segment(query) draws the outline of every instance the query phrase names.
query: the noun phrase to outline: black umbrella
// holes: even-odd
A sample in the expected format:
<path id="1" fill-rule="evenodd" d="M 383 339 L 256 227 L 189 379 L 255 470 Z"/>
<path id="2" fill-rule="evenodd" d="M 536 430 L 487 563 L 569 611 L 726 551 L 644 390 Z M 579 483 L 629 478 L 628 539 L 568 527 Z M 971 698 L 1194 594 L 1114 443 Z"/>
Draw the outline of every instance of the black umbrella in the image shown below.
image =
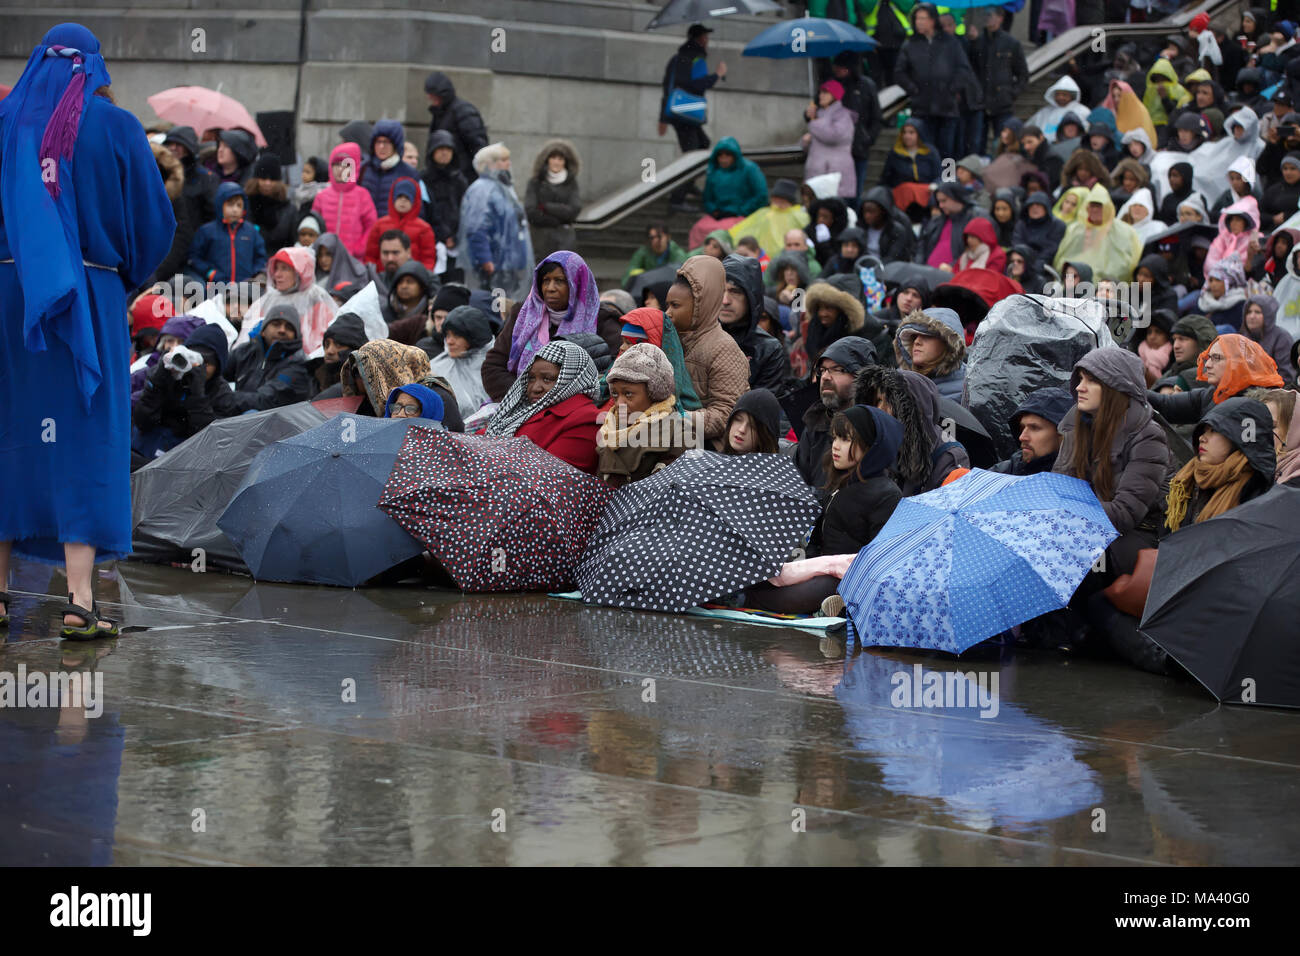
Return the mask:
<path id="1" fill-rule="evenodd" d="M 1300 587 L 1295 586 L 1300 568 L 1300 489 L 1279 485 L 1262 496 L 1214 518 L 1182 528 L 1161 545 L 1140 629 L 1170 654 L 1220 701 L 1300 707 L 1300 641 L 1296 641 L 1300 616 Z"/>
<path id="2" fill-rule="evenodd" d="M 665 282 L 670 284 L 675 281 L 676 275 L 681 267 L 681 263 L 673 263 L 648 270 L 629 278 L 626 289 L 640 307 L 644 289 L 648 286 L 654 286 Z M 660 308 L 665 304 L 661 302 Z"/>
<path id="3" fill-rule="evenodd" d="M 246 572 L 246 565 L 234 546 L 215 523 L 233 497 L 254 457 L 261 449 L 275 441 L 305 432 L 331 417 L 331 413 L 307 401 L 274 409 L 218 420 L 132 474 L 133 548 L 136 557 L 154 561 L 191 563 L 195 558 L 192 549 L 203 548 L 206 565 Z"/>
<path id="4" fill-rule="evenodd" d="M 820 400 L 820 392 L 818 386 L 815 382 L 807 382 L 785 392 L 779 396 L 779 402 L 786 417 L 796 434 L 796 439 L 801 437 L 804 427 L 804 415 L 811 406 Z"/>
<path id="5" fill-rule="evenodd" d="M 255 578 L 259 580 L 355 587 L 421 553 L 424 546 L 376 506 L 411 425 L 420 419 L 400 420 L 344 415 L 297 435 L 273 443 L 259 453 L 217 524 L 237 546 Z"/>
<path id="6" fill-rule="evenodd" d="M 951 272 L 921 264 L 904 261 L 895 261 L 885 265 L 877 274 L 889 289 L 896 289 L 906 283 L 922 281 L 933 291 L 938 285 L 948 282 L 952 277 Z"/>
<path id="7" fill-rule="evenodd" d="M 1161 243 L 1175 238 L 1181 243 L 1186 241 L 1196 236 L 1201 236 L 1213 240 L 1218 234 L 1217 228 L 1213 225 L 1207 223 L 1193 222 L 1180 222 L 1163 231 L 1148 238 L 1144 244 L 1143 256 L 1158 251 L 1157 247 Z"/>
<path id="8" fill-rule="evenodd" d="M 940 397 L 939 409 L 941 417 L 952 421 L 954 428 L 954 438 L 966 448 L 973 467 L 990 468 L 999 461 L 993 440 L 986 429 L 970 411 L 951 399 Z"/>
<path id="9" fill-rule="evenodd" d="M 670 0 L 649 23 L 646 29 L 649 30 L 686 23 L 702 22 L 714 18 L 736 14 L 757 14 L 771 12 L 780 12 L 781 6 L 773 0 Z"/>
<path id="10" fill-rule="evenodd" d="M 577 570 L 576 579 L 586 603 L 677 612 L 764 581 L 775 574 L 812 527 L 820 510 L 814 491 L 805 484 L 788 456 L 761 454 L 730 456 L 693 450 L 659 472 L 620 489 L 611 500 Z"/>

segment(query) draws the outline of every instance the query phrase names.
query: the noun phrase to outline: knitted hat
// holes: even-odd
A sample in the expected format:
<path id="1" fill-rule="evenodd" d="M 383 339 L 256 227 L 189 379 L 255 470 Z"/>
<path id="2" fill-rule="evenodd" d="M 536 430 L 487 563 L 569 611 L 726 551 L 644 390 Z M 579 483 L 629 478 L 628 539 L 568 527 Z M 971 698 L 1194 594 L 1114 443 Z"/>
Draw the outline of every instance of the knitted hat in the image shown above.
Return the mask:
<path id="1" fill-rule="evenodd" d="M 455 284 L 446 284 L 441 287 L 434 298 L 431 308 L 432 311 L 444 310 L 448 312 L 460 306 L 469 305 L 471 292 L 466 286 Z"/>
<path id="2" fill-rule="evenodd" d="M 159 328 L 170 318 L 174 315 L 174 310 L 171 300 L 161 295 L 148 294 L 140 296 L 132 305 L 130 310 L 131 322 L 131 328 L 136 332 L 148 327 Z"/>
<path id="3" fill-rule="evenodd" d="M 795 181 L 787 178 L 781 178 L 776 181 L 772 188 L 771 193 L 771 197 L 784 199 L 793 204 L 798 202 L 799 198 L 799 186 Z"/>
<path id="4" fill-rule="evenodd" d="M 1202 11 L 1192 18 L 1188 25 L 1190 31 L 1198 33 L 1203 31 L 1209 26 L 1210 18 L 1206 12 Z"/>
<path id="5" fill-rule="evenodd" d="M 825 91 L 830 93 L 835 101 L 842 101 L 844 94 L 844 90 L 843 85 L 836 80 L 828 80 L 821 85 L 820 90 Z"/>
<path id="6" fill-rule="evenodd" d="M 272 153 L 267 152 L 258 157 L 253 166 L 252 177 L 277 181 L 281 179 L 281 165 L 279 159 Z"/>
<path id="7" fill-rule="evenodd" d="M 849 419 L 864 445 L 870 446 L 876 442 L 876 432 L 874 420 L 867 406 L 858 404 L 844 411 L 845 417 Z"/>
<path id="8" fill-rule="evenodd" d="M 263 326 L 274 320 L 278 319 L 286 321 L 293 329 L 295 336 L 300 335 L 300 320 L 298 312 L 291 304 L 282 303 L 272 307 L 266 314 L 262 322 Z"/>
<path id="9" fill-rule="evenodd" d="M 1294 166 L 1300 169 L 1300 154 L 1295 153 L 1289 153 L 1280 161 L 1280 166 L 1284 167 L 1288 165 Z"/>
<path id="10" fill-rule="evenodd" d="M 309 213 L 300 222 L 297 227 L 299 232 L 306 228 L 319 234 L 323 234 L 325 231 L 323 224 L 318 216 L 313 213 Z"/>
<path id="11" fill-rule="evenodd" d="M 607 382 L 645 383 L 651 402 L 660 402 L 675 394 L 675 381 L 671 362 L 661 348 L 648 343 L 639 343 L 618 356 L 606 376 Z"/>

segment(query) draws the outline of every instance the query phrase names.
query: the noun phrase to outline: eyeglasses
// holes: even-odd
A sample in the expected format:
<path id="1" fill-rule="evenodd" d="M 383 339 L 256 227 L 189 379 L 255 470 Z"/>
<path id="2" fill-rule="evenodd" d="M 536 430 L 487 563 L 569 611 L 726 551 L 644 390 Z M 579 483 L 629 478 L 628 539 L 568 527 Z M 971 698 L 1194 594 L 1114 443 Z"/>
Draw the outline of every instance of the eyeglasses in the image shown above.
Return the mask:
<path id="1" fill-rule="evenodd" d="M 1209 354 L 1205 356 L 1204 363 L 1205 365 L 1216 364 L 1226 362 L 1226 357 L 1221 355 Z"/>
<path id="2" fill-rule="evenodd" d="M 819 377 L 826 374 L 850 374 L 847 370 L 839 366 L 823 366 L 819 372 Z"/>
<path id="3" fill-rule="evenodd" d="M 419 417 L 423 409 L 420 404 L 397 403 L 392 406 L 392 417 Z"/>

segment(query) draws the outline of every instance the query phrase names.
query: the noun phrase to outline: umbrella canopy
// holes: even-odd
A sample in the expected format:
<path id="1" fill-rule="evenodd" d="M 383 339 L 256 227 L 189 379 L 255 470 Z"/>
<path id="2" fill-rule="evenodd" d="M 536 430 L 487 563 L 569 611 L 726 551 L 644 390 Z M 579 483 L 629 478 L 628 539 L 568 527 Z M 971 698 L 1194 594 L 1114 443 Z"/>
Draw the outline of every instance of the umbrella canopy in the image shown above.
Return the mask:
<path id="1" fill-rule="evenodd" d="M 608 485 L 544 451 L 525 438 L 495 439 L 438 431 L 422 426 L 410 430 L 378 505 L 427 548 L 464 591 L 566 590 L 573 585 L 575 568 L 610 496 Z"/>
<path id="2" fill-rule="evenodd" d="M 297 435 L 324 422 L 336 412 L 327 411 L 307 401 L 264 411 L 218 420 L 132 474 L 133 556 L 153 561 L 189 563 L 194 560 L 193 548 L 203 549 L 206 565 L 245 572 L 247 568 L 235 546 L 217 526 L 217 520 L 233 497 L 256 454 L 274 441 Z"/>
<path id="3" fill-rule="evenodd" d="M 939 285 L 949 281 L 954 276 L 951 272 L 921 264 L 899 260 L 885 264 L 877 274 L 889 289 L 896 289 L 906 283 L 923 281 L 931 291 Z"/>
<path id="4" fill-rule="evenodd" d="M 814 491 L 804 483 L 790 458 L 779 455 L 755 454 L 731 456 L 693 450 L 657 473 L 621 488 L 612 498 L 576 575 L 585 603 L 642 609 L 679 612 L 763 581 L 775 575 L 812 526 L 820 510 Z"/>
<path id="5" fill-rule="evenodd" d="M 1185 527 L 1162 542 L 1140 629 L 1173 657 L 1220 701 L 1300 708 L 1300 644 L 1295 639 L 1300 618 L 1300 589 L 1296 585 L 1300 564 L 1300 489 L 1282 485 L 1217 517 Z M 1243 691 L 1250 685 L 1254 691 L 1243 701 Z"/>
<path id="6" fill-rule="evenodd" d="M 1180 222 L 1159 233 L 1149 236 L 1144 244 L 1143 251 L 1144 256 L 1158 251 L 1159 244 L 1172 240 L 1176 240 L 1180 243 L 1187 243 L 1196 236 L 1200 236 L 1212 240 L 1218 236 L 1218 228 L 1214 224 L 1195 222 Z"/>
<path id="7" fill-rule="evenodd" d="M 671 283 L 675 280 L 677 272 L 681 269 L 682 263 L 672 263 L 647 270 L 632 277 L 629 281 L 626 288 L 639 307 L 643 292 L 646 287 L 666 282 Z"/>
<path id="8" fill-rule="evenodd" d="M 375 505 L 413 421 L 376 418 L 347 414 L 264 448 L 253 461 L 239 489 L 216 524 L 232 539 L 256 579 L 354 587 L 422 552 L 423 546 Z"/>
<path id="9" fill-rule="evenodd" d="M 191 126 L 201 137 L 207 130 L 241 128 L 252 134 L 258 146 L 266 147 L 268 143 L 258 125 L 246 108 L 236 100 L 217 91 L 198 86 L 187 86 L 167 89 L 148 97 L 147 101 L 160 118 L 179 126 Z"/>
<path id="10" fill-rule="evenodd" d="M 780 22 L 764 30 L 746 45 L 742 55 L 777 59 L 833 57 L 841 51 L 864 51 L 876 49 L 876 41 L 860 29 L 840 20 L 811 17 L 804 17 Z"/>
<path id="11" fill-rule="evenodd" d="M 902 501 L 875 539 L 859 553 L 838 588 L 848 607 L 849 632 L 863 644 L 920 647 L 959 654 L 971 646 L 1014 625 L 1066 605 L 1092 564 L 1117 534 L 1088 483 L 1069 476 L 1047 473 L 1021 477 L 974 470 L 951 484 Z"/>
<path id="12" fill-rule="evenodd" d="M 990 468 L 999 461 L 993 441 L 987 430 L 970 411 L 953 400 L 940 397 L 939 406 L 941 419 L 949 419 L 954 423 L 955 439 L 963 445 L 967 451 L 973 468 Z"/>
<path id="13" fill-rule="evenodd" d="M 702 22 L 711 19 L 736 14 L 757 14 L 771 12 L 780 12 L 781 6 L 773 0 L 670 0 L 649 23 L 646 29 L 651 30 L 684 23 Z"/>

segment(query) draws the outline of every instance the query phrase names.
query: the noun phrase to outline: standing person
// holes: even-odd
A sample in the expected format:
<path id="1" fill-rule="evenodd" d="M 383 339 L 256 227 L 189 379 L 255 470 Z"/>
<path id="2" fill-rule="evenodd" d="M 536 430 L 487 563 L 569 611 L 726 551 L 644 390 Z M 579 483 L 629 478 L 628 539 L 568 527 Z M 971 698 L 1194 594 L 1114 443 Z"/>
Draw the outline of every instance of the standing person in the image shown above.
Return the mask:
<path id="1" fill-rule="evenodd" d="M 710 140 L 700 124 L 676 117 L 668 112 L 670 97 L 674 90 L 702 98 L 721 79 L 725 78 L 727 70 L 726 63 L 720 62 L 715 73 L 708 72 L 707 53 L 711 29 L 697 23 L 689 28 L 686 42 L 682 44 L 666 66 L 662 83 L 662 93 L 657 134 L 662 137 L 671 125 L 676 135 L 682 152 L 709 148 Z M 692 191 L 692 184 L 688 182 L 673 192 L 669 199 L 675 209 L 685 208 L 687 195 Z"/>
<path id="2" fill-rule="evenodd" d="M 895 67 L 895 80 L 910 97 L 914 116 L 923 121 L 934 137 L 934 143 L 942 159 L 960 157 L 960 134 L 962 126 L 958 102 L 961 95 L 969 95 L 979 88 L 959 39 L 938 28 L 937 8 L 932 3 L 921 3 L 912 8 L 911 17 L 914 34 L 903 43 Z"/>
<path id="3" fill-rule="evenodd" d="M 366 240 L 370 229 L 378 218 L 370 192 L 359 185 L 361 169 L 361 150 L 355 143 L 343 143 L 331 150 L 329 185 L 317 194 L 313 202 L 311 211 L 321 216 L 327 231 L 336 234 L 350 253 L 359 259 L 364 258 Z"/>
<path id="4" fill-rule="evenodd" d="M 96 36 L 76 23 L 52 27 L 33 51 L 17 84 L 0 105 L 0 408 L 0 625 L 7 625 L 10 606 L 7 586 L 11 553 L 46 563 L 64 562 L 70 591 L 61 636 L 91 638 L 117 633 L 117 625 L 100 614 L 93 595 L 94 561 L 120 558 L 131 552 L 129 341 L 126 292 L 144 282 L 167 253 L 176 227 L 171 205 L 141 123 L 105 96 L 110 79 Z"/>
<path id="5" fill-rule="evenodd" d="M 288 199 L 288 185 L 283 180 L 280 162 L 273 153 L 265 153 L 255 161 L 245 187 L 248 204 L 247 219 L 261 233 L 267 254 L 273 254 L 283 248 L 295 244 L 300 217 L 298 208 Z"/>
<path id="6" fill-rule="evenodd" d="M 533 232 L 534 254 L 543 258 L 561 250 L 577 251 L 576 233 L 573 224 L 581 210 L 582 204 L 577 178 L 580 168 L 579 158 L 571 142 L 560 139 L 554 139 L 543 145 L 534 162 L 533 174 L 526 188 L 525 207 Z"/>
<path id="7" fill-rule="evenodd" d="M 838 80 L 827 80 L 820 88 L 816 102 L 808 104 L 805 110 L 808 131 L 801 140 L 807 152 L 804 173 L 805 181 L 826 173 L 840 173 L 838 195 L 845 198 L 855 198 L 858 191 L 855 162 L 852 152 L 857 115 L 843 106 L 844 88 Z"/>
<path id="8" fill-rule="evenodd" d="M 479 178 L 472 182 L 464 197 L 461 210 L 459 245 L 462 265 L 467 271 L 466 281 L 473 287 L 476 283 L 470 276 L 477 276 L 478 288 L 486 290 L 501 288 L 508 299 L 520 301 L 528 294 L 534 258 L 525 210 L 513 186 L 510 151 L 501 142 L 482 148 L 474 157 L 474 166 Z"/>
<path id="9" fill-rule="evenodd" d="M 870 151 L 884 126 L 877 85 L 871 79 L 863 74 L 859 55 L 851 51 L 842 51 L 833 59 L 831 70 L 833 77 L 843 86 L 844 95 L 841 101 L 844 107 L 856 116 L 852 146 L 851 150 L 855 168 L 854 185 L 856 197 L 861 194 L 867 171 Z"/>
<path id="10" fill-rule="evenodd" d="M 472 163 L 476 153 L 490 143 L 485 125 L 479 110 L 472 104 L 457 95 L 452 81 L 442 72 L 434 71 L 427 76 L 424 85 L 431 118 L 429 131 L 431 144 L 439 131 L 447 131 L 454 138 L 454 157 L 467 181 L 471 183 L 476 179 L 478 174 Z"/>
<path id="11" fill-rule="evenodd" d="M 383 217 L 390 214 L 389 201 L 391 187 L 396 180 L 402 178 L 417 179 L 418 171 L 402 159 L 405 143 L 405 134 L 401 123 L 394 120 L 381 120 L 375 123 L 371 137 L 370 154 L 365 160 L 362 167 L 360 181 L 370 194 L 378 217 Z"/>
<path id="12" fill-rule="evenodd" d="M 984 32 L 979 32 L 972 24 L 967 34 L 976 33 L 971 42 L 972 68 L 984 92 L 985 126 L 978 152 L 983 155 L 985 145 L 1009 119 L 1013 119 L 1015 102 L 1029 80 L 1029 73 L 1021 43 L 1002 28 L 1006 12 L 999 6 L 988 9 Z"/>
<path id="13" fill-rule="evenodd" d="M 213 174 L 197 161 L 199 149 L 197 136 L 192 127 L 179 125 L 169 130 L 162 144 L 180 161 L 185 177 L 185 182 L 182 195 L 189 206 L 189 220 L 197 224 L 209 222 L 214 217 L 213 197 L 218 182 Z"/>
<path id="14" fill-rule="evenodd" d="M 449 251 L 456 249 L 462 200 L 470 182 L 458 163 L 454 136 L 446 130 L 439 130 L 431 135 L 426 153 L 428 164 L 420 174 L 429 201 L 422 206 L 422 215 L 433 230 L 437 241 L 442 242 Z"/>

